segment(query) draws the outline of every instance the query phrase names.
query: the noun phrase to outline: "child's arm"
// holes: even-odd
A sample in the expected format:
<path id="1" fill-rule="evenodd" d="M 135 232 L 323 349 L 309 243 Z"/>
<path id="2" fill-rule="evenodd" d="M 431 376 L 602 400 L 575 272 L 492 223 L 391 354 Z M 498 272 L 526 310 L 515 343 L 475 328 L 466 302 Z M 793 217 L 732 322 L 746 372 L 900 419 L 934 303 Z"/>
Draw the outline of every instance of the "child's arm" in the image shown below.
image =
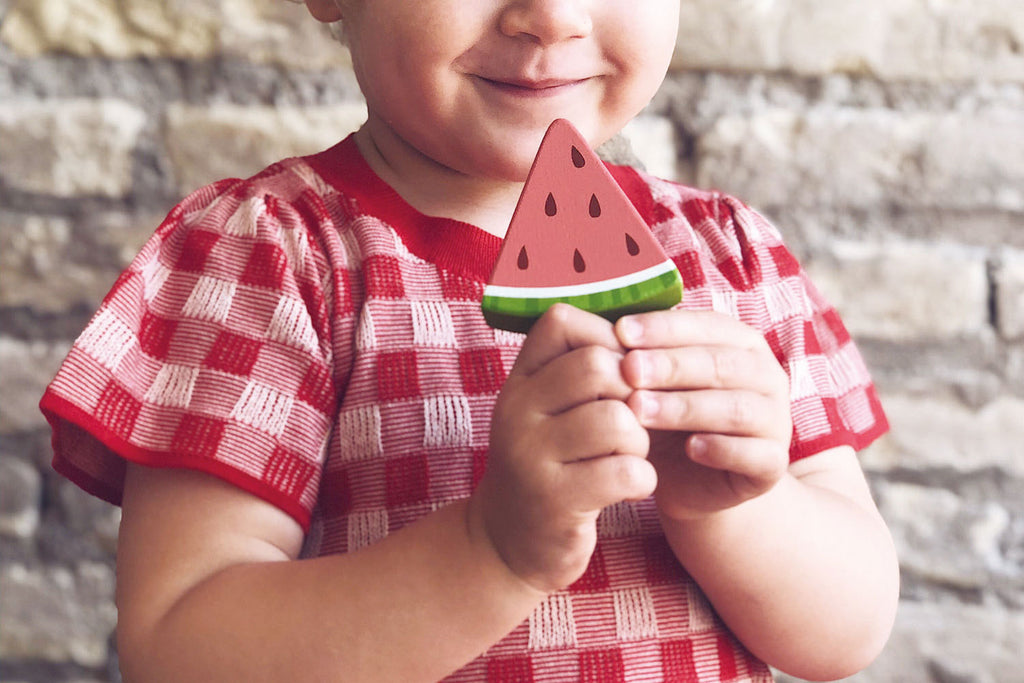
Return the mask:
<path id="1" fill-rule="evenodd" d="M 437 680 L 476 657 L 526 618 L 550 590 L 566 586 L 583 572 L 594 546 L 596 517 L 602 507 L 620 500 L 650 496 L 656 475 L 646 459 L 647 434 L 623 402 L 632 391 L 619 372 L 621 352 L 610 324 L 594 316 L 560 306 L 536 324 L 498 401 L 487 474 L 472 497 L 434 512 L 372 546 L 346 555 L 296 561 L 303 539 L 297 522 L 276 508 L 215 478 L 192 472 L 131 467 L 126 484 L 118 556 L 119 650 L 127 681 Z M 592 429 L 596 419 L 607 429 Z"/>
<path id="2" fill-rule="evenodd" d="M 802 678 L 830 680 L 847 676 L 867 665 L 881 649 L 891 628 L 898 596 L 898 565 L 889 533 L 874 504 L 852 448 L 835 448 L 787 466 L 791 427 L 788 379 L 759 332 L 720 314 L 671 311 L 623 319 L 616 327 L 623 345 L 633 349 L 622 362 L 626 379 L 639 390 L 628 400 L 644 424 L 654 431 L 650 458 L 659 473 L 657 499 L 665 531 L 678 558 L 703 589 L 721 617 L 752 652 L 774 666 Z"/>
<path id="3" fill-rule="evenodd" d="M 126 485 L 117 565 L 118 641 L 121 664 L 126 681 L 430 680 L 439 678 L 473 657 L 527 616 L 543 596 L 510 573 L 479 530 L 468 526 L 465 502 L 446 507 L 359 553 L 294 562 L 302 543 L 302 531 L 291 517 L 265 502 L 208 475 L 182 470 L 155 470 L 131 467 Z"/>

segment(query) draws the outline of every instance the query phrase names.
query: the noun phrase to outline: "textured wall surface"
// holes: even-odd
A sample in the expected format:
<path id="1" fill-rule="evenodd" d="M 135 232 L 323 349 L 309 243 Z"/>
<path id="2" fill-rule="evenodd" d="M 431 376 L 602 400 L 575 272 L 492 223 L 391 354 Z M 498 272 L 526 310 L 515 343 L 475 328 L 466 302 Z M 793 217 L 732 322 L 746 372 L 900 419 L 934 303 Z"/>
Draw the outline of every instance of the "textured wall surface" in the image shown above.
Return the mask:
<path id="1" fill-rule="evenodd" d="M 1010 0 L 683 0 L 679 43 L 671 74 L 650 108 L 628 131 L 638 157 L 654 172 L 736 194 L 772 217 L 826 294 L 837 303 L 872 367 L 893 424 L 893 433 L 862 456 L 877 498 L 898 542 L 903 568 L 903 601 L 893 638 L 878 662 L 854 679 L 859 682 L 987 683 L 1020 680 L 1024 637 L 1024 2 Z M 87 497 L 48 471 L 49 435 L 35 404 L 57 364 L 119 271 L 182 193 L 214 178 L 251 173 L 281 156 L 322 149 L 358 125 L 364 113 L 344 52 L 295 4 L 271 0 L 0 0 L 0 629 L 0 682 L 54 683 L 116 680 L 112 560 L 118 511 Z"/>

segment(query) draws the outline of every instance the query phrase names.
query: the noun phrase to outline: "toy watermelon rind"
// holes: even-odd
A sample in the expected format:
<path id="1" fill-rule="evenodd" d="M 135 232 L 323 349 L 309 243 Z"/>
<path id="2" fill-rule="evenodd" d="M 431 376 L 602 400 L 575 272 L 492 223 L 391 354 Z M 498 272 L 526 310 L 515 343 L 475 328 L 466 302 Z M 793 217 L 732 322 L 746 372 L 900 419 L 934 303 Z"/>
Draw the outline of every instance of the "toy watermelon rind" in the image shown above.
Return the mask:
<path id="1" fill-rule="evenodd" d="M 537 319 L 554 304 L 563 303 L 597 314 L 613 322 L 623 315 L 670 308 L 681 300 L 683 287 L 678 270 L 669 261 L 661 272 L 645 279 L 620 286 L 609 285 L 609 281 L 599 281 L 587 286 L 591 291 L 574 294 L 551 292 L 552 296 L 532 296 L 532 290 L 578 290 L 582 287 L 542 288 L 486 287 L 482 304 L 485 319 L 492 327 L 526 333 Z"/>

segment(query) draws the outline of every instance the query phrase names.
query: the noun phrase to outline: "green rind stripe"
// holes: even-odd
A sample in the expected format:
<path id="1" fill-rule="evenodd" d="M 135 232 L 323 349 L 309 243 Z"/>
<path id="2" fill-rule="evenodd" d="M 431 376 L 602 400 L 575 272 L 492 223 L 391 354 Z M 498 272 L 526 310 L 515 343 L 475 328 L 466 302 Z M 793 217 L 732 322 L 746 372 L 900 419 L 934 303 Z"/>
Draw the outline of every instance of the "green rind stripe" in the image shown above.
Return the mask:
<path id="1" fill-rule="evenodd" d="M 485 318 L 493 327 L 524 332 L 549 308 L 556 303 L 565 303 L 594 313 L 613 321 L 626 314 L 669 308 L 682 300 L 682 281 L 677 270 L 673 269 L 650 279 L 622 287 L 575 296 L 546 298 L 483 296 L 482 307 Z"/>

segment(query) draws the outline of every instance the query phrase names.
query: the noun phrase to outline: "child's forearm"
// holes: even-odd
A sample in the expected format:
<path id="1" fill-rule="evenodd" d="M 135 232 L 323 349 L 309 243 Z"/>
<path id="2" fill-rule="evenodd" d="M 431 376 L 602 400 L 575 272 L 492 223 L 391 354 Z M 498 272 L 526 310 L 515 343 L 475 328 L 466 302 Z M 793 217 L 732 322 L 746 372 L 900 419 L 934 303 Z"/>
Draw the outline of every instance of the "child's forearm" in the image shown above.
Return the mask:
<path id="1" fill-rule="evenodd" d="M 736 507 L 699 520 L 662 522 L 677 556 L 698 583 L 726 624 L 753 653 L 786 673 L 814 680 L 832 680 L 849 675 L 868 665 L 880 651 L 890 631 L 898 597 L 898 563 L 888 530 L 871 503 L 841 494 L 811 476 L 800 479 L 788 474 L 770 492 Z"/>
<path id="2" fill-rule="evenodd" d="M 123 605 L 119 634 L 123 666 L 128 681 L 278 681 L 297 680 L 396 681 L 437 680 L 477 656 L 527 617 L 544 596 L 518 581 L 468 522 L 466 502 L 457 503 L 438 511 L 364 550 L 348 555 L 301 561 L 233 563 L 186 590 L 157 619 Z M 146 600 L 140 592 L 151 584 L 135 584 L 129 579 L 119 602 Z"/>

